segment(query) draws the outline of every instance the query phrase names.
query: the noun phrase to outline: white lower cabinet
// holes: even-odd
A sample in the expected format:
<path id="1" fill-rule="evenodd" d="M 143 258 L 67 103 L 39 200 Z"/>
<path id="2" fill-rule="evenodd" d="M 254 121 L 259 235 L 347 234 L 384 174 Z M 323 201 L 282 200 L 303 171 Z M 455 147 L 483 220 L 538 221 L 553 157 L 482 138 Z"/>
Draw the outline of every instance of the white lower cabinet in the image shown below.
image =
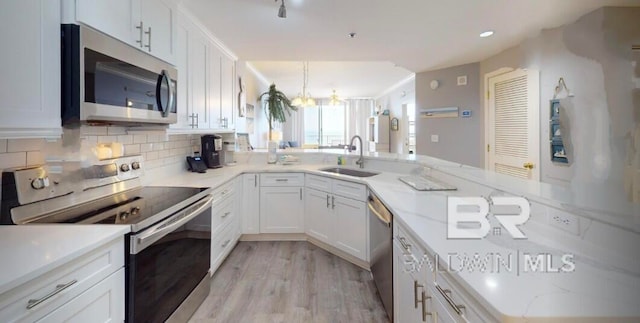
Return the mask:
<path id="1" fill-rule="evenodd" d="M 328 244 L 333 244 L 335 235 L 335 231 L 333 229 L 335 225 L 335 213 L 331 211 L 331 194 L 314 189 L 309 188 L 305 188 L 305 208 L 304 212 L 305 216 L 305 230 L 306 234 L 316 239 Z"/>
<path id="2" fill-rule="evenodd" d="M 305 232 L 312 237 L 322 242 L 326 243 L 362 260 L 368 261 L 368 221 L 366 203 L 366 186 L 361 184 L 338 180 L 315 175 L 306 175 L 305 180 L 306 191 L 305 200 Z"/>
<path id="3" fill-rule="evenodd" d="M 243 202 L 240 207 L 242 216 L 242 234 L 256 234 L 260 233 L 260 191 L 259 174 L 253 173 L 242 175 L 242 198 Z"/>
<path id="4" fill-rule="evenodd" d="M 260 187 L 260 233 L 304 233 L 303 216 L 304 208 L 303 195 L 303 187 Z"/>
<path id="5" fill-rule="evenodd" d="M 94 286 L 36 322 L 75 322 L 79 323 L 90 322 L 122 322 L 124 319 L 124 267 L 115 272 Z"/>
<path id="6" fill-rule="evenodd" d="M 333 195 L 334 200 L 333 204 L 336 222 L 335 230 L 336 234 L 336 238 L 335 243 L 338 248 L 362 260 L 368 260 L 368 223 L 366 203 Z"/>
<path id="7" fill-rule="evenodd" d="M 395 240 L 393 252 L 394 256 L 393 268 L 394 282 L 394 322 L 401 323 L 426 322 L 435 322 L 432 315 L 428 315 L 430 310 L 431 302 L 429 298 L 427 286 L 426 282 L 421 278 L 419 272 L 411 272 L 411 267 L 405 264 L 405 256 L 408 252 L 399 245 Z M 426 300 L 423 316 L 423 292 L 425 292 L 424 297 Z"/>
<path id="8" fill-rule="evenodd" d="M 63 322 L 94 322 L 123 321 L 125 316 L 124 307 L 124 288 L 125 284 L 124 273 L 124 238 L 120 237 L 97 248 L 92 249 L 81 255 L 19 286 L 2 294 L 0 298 L 0 322 Z"/>

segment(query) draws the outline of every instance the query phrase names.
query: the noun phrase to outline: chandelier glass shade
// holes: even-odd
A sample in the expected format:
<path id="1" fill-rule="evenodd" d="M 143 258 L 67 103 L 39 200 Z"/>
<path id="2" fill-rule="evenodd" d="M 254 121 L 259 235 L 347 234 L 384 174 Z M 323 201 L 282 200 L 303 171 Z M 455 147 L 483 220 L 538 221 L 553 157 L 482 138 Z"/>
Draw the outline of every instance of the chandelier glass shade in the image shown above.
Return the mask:
<path id="1" fill-rule="evenodd" d="M 336 90 L 334 89 L 332 94 L 329 98 L 329 105 L 333 105 L 332 106 L 341 104 L 342 102 L 342 101 L 338 96 L 336 93 Z"/>
<path id="2" fill-rule="evenodd" d="M 308 79 L 308 62 L 303 62 L 303 80 L 302 93 L 295 97 L 291 102 L 293 106 L 302 107 L 316 106 L 316 102 L 307 91 Z"/>

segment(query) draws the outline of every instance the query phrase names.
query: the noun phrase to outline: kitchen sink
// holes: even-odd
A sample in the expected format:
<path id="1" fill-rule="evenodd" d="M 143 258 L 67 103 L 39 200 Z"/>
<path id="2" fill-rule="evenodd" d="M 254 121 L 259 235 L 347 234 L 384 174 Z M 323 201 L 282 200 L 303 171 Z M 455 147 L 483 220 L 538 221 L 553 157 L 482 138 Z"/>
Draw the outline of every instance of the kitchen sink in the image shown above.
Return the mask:
<path id="1" fill-rule="evenodd" d="M 380 174 L 378 173 L 370 172 L 357 170 L 353 169 L 336 167 L 330 167 L 332 168 L 328 168 L 320 169 L 320 171 L 333 173 L 351 176 L 358 177 L 369 177 L 374 176 Z"/>

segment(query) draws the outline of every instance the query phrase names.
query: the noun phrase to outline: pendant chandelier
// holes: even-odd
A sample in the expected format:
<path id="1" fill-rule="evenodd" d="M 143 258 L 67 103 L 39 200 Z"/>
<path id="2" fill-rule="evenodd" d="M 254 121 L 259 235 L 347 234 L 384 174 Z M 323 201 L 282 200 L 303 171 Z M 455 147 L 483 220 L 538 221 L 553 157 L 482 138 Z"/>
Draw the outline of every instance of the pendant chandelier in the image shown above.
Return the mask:
<path id="1" fill-rule="evenodd" d="M 299 93 L 297 97 L 292 100 L 292 105 L 299 107 L 305 107 L 316 106 L 316 101 L 311 97 L 310 93 L 307 93 L 308 77 L 308 62 L 303 62 L 303 79 L 302 94 Z"/>
<path id="2" fill-rule="evenodd" d="M 332 106 L 341 104 L 342 102 L 342 101 L 338 96 L 335 89 L 333 89 L 333 93 L 332 94 L 329 98 L 329 105 L 333 105 Z"/>

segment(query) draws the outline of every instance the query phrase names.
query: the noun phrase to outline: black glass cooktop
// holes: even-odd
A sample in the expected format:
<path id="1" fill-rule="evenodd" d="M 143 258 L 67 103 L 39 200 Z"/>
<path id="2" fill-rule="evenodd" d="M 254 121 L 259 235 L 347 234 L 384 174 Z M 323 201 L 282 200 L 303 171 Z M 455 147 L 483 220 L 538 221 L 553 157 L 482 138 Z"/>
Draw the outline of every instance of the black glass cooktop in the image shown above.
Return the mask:
<path id="1" fill-rule="evenodd" d="M 168 215 L 196 201 L 186 201 L 207 189 L 207 188 L 173 187 L 142 187 L 123 192 L 71 207 L 35 220 L 30 223 L 75 223 L 98 224 L 136 224 L 161 213 L 168 211 Z"/>

